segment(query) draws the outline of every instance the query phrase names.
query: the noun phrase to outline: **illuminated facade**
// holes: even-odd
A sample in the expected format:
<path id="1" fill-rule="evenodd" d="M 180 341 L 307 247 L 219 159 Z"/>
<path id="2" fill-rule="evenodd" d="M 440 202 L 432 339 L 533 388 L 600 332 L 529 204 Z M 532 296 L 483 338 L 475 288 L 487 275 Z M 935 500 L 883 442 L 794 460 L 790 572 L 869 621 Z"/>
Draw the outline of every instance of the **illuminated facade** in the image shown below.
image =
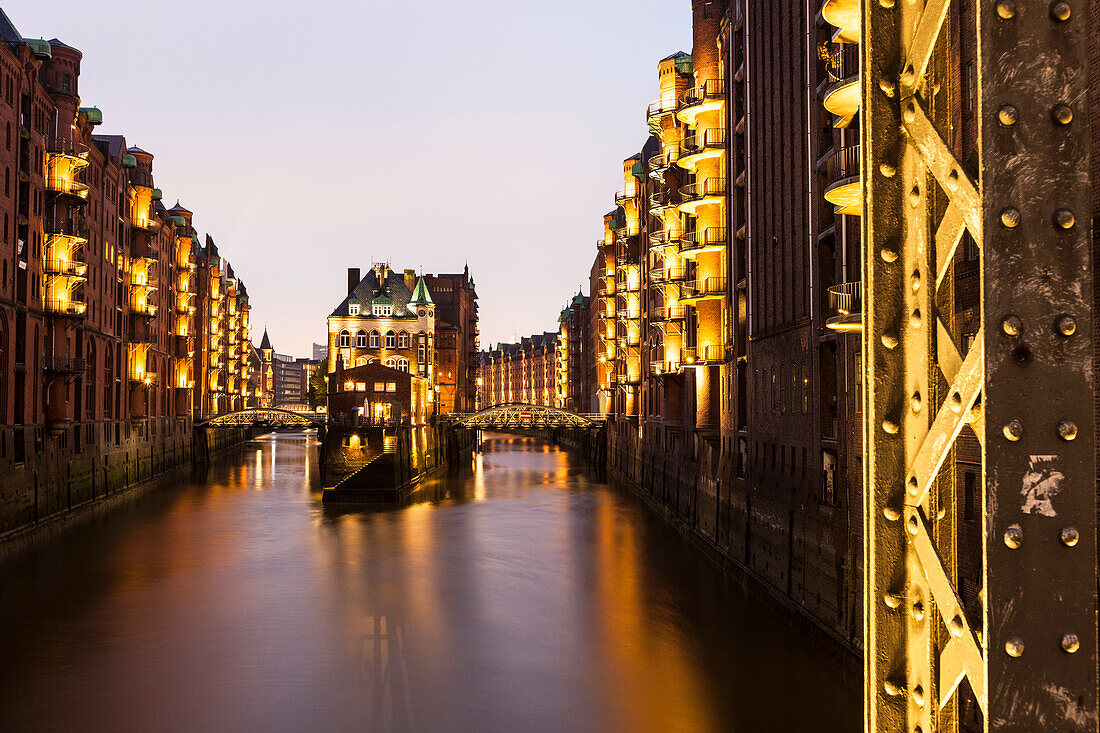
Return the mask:
<path id="1" fill-rule="evenodd" d="M 482 409 L 504 404 L 518 403 L 551 407 L 560 407 L 559 374 L 559 333 L 544 333 L 525 337 L 519 343 L 499 344 L 496 348 L 481 354 L 480 378 L 481 382 L 477 408 Z"/>
<path id="2" fill-rule="evenodd" d="M 150 450 L 178 461 L 190 447 L 192 418 L 207 398 L 193 355 L 202 349 L 209 325 L 196 317 L 196 299 L 205 269 L 201 269 L 189 212 L 179 207 L 166 209 L 154 178 L 154 156 L 118 135 L 101 134 L 102 111 L 82 105 L 79 94 L 81 52 L 57 40 L 25 40 L 0 11 L 0 130 L 8 130 L 0 154 L 5 180 L 0 202 L 0 417 L 0 491 L 13 513 L 2 518 L 5 523 L 25 521 L 36 501 L 35 517 L 55 511 L 51 501 L 24 492 L 29 485 L 59 486 L 56 466 L 63 465 L 74 496 L 114 476 L 111 462 L 134 460 L 143 451 L 151 471 Z M 224 337 L 228 349 L 248 334 L 247 298 L 243 285 L 234 281 L 226 286 Z M 243 364 L 237 363 L 225 384 L 239 396 Z M 236 403 L 225 399 L 222 410 Z"/>

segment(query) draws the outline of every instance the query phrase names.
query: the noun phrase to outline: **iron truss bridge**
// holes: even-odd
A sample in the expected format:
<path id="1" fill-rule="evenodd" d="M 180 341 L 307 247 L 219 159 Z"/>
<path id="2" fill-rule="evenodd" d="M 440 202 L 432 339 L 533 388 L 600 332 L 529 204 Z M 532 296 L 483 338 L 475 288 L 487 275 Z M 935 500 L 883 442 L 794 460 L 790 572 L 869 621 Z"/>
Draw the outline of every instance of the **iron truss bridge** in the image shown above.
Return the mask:
<path id="1" fill-rule="evenodd" d="M 267 427 L 298 427 L 302 428 L 321 427 L 325 424 L 325 416 L 298 412 L 277 408 L 253 408 L 215 416 L 196 422 L 195 427 L 239 427 L 253 425 L 261 425 Z"/>
<path id="2" fill-rule="evenodd" d="M 573 427 L 589 428 L 597 427 L 605 421 L 601 414 L 579 414 L 552 407 L 515 403 L 491 407 L 476 413 L 453 415 L 452 419 L 455 425 L 470 428 L 540 428 Z"/>

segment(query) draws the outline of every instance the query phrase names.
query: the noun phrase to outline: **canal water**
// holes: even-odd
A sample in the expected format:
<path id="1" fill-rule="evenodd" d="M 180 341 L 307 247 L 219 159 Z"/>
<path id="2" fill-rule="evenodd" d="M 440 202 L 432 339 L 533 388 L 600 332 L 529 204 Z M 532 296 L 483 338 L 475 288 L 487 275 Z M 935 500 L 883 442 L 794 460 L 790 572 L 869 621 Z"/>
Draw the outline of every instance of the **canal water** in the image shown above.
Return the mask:
<path id="1" fill-rule="evenodd" d="M 308 435 L 279 434 L 255 442 L 197 476 L 166 485 L 0 562 L 0 730 L 493 731 L 852 731 L 860 729 L 860 680 L 723 576 L 722 572 L 629 493 L 599 482 L 568 454 L 532 439 L 492 435 L 470 470 L 432 483 L 431 500 L 399 509 L 333 513 L 322 508 L 317 484 L 316 441 Z"/>

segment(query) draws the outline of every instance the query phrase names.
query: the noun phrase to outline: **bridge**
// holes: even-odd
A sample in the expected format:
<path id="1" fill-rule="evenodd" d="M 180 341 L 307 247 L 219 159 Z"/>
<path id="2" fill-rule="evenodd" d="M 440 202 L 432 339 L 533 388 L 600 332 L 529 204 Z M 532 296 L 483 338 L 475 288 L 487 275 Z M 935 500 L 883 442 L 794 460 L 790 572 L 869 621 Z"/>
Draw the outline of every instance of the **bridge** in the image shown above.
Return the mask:
<path id="1" fill-rule="evenodd" d="M 297 412 L 280 408 L 269 408 L 251 408 L 214 416 L 195 422 L 195 427 L 210 427 L 214 428 L 241 427 L 252 425 L 277 428 L 282 427 L 309 428 L 325 426 L 325 415 Z"/>
<path id="2" fill-rule="evenodd" d="M 604 423 L 604 416 L 597 414 L 580 414 L 558 408 L 518 403 L 509 403 L 491 407 L 475 413 L 459 414 L 451 417 L 455 425 L 469 428 L 492 429 L 577 427 L 584 428 L 598 427 Z"/>

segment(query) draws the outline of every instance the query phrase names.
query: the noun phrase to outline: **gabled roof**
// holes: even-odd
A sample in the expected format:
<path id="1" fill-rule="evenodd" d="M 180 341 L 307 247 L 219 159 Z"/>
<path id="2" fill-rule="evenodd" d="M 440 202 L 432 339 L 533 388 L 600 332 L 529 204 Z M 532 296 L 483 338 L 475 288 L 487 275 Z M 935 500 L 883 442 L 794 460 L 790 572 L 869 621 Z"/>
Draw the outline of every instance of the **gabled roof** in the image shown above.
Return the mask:
<path id="1" fill-rule="evenodd" d="M 0 39 L 10 44 L 15 44 L 22 43 L 22 36 L 9 19 L 2 9 L 0 9 Z"/>
<path id="2" fill-rule="evenodd" d="M 349 315 L 348 307 L 349 301 L 356 301 L 364 305 L 365 315 L 369 315 L 370 304 L 381 298 L 385 299 L 381 304 L 393 304 L 393 318 L 415 318 L 408 308 L 413 295 L 404 282 L 404 273 L 388 270 L 384 282 L 380 283 L 375 268 L 366 272 L 359 283 L 348 296 L 343 299 L 330 315 L 338 317 Z"/>
<path id="3" fill-rule="evenodd" d="M 262 338 L 259 349 L 272 349 L 270 340 L 266 326 Z"/>

